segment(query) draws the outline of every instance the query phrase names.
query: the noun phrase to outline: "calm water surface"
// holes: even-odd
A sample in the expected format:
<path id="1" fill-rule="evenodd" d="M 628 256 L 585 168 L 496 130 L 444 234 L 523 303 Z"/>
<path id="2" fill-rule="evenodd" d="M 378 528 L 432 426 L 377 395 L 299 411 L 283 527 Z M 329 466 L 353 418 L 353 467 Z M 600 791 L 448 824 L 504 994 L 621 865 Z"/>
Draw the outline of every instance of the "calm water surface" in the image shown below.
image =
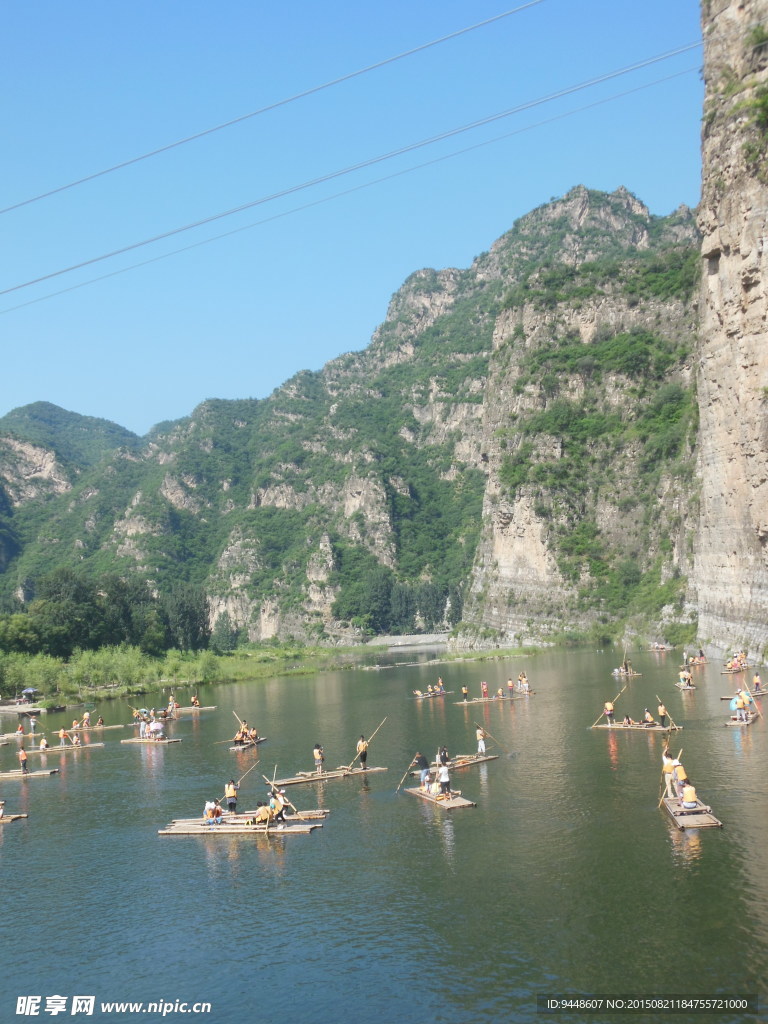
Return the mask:
<path id="1" fill-rule="evenodd" d="M 659 806 L 662 736 L 590 729 L 605 701 L 621 689 L 610 674 L 620 656 L 593 652 L 548 652 L 529 658 L 458 665 L 433 663 L 200 688 L 201 701 L 219 708 L 172 724 L 170 733 L 184 742 L 157 749 L 119 744 L 132 730 L 93 733 L 106 747 L 45 756 L 62 773 L 49 779 L 0 783 L 7 812 L 29 812 L 29 819 L 1 826 L 0 843 L 6 909 L 0 982 L 0 1022 L 17 1020 L 17 997 L 40 995 L 42 1018 L 47 996 L 66 995 L 69 1020 L 72 995 L 96 996 L 95 1019 L 155 1021 L 157 1014 L 101 1013 L 99 1003 L 109 1001 L 210 1001 L 210 1024 L 242 1021 L 325 1024 L 463 1024 L 542 1020 L 536 996 L 562 994 L 615 996 L 765 994 L 768 953 L 768 801 L 766 723 L 761 719 L 746 730 L 723 727 L 734 679 L 714 664 L 695 670 L 696 693 L 676 691 L 678 654 L 631 656 L 642 676 L 631 681 L 617 702 L 617 715 L 637 718 L 661 696 L 683 731 L 672 735 L 689 774 L 726 828 L 678 833 Z M 231 776 L 242 777 L 257 755 L 229 752 L 225 743 L 237 724 L 233 711 L 267 735 L 258 766 L 243 780 L 239 809 L 250 809 L 267 794 L 263 777 L 311 769 L 314 743 L 324 744 L 327 768 L 351 761 L 357 738 L 387 719 L 372 744 L 368 765 L 387 766 L 387 773 L 291 787 L 287 795 L 299 808 L 328 807 L 332 814 L 312 835 L 288 837 L 161 837 L 156 831 L 173 818 L 196 816 Z M 395 789 L 418 748 L 431 755 L 444 742 L 452 753 L 473 752 L 476 721 L 494 737 L 487 747 L 500 759 L 454 774 L 452 783 L 479 806 L 447 812 Z M 524 668 L 537 695 L 501 705 L 455 706 L 463 682 L 476 697 L 485 678 L 492 692 Z M 662 1016 L 565 1013 L 561 1021 L 658 1020 Z M 454 696 L 418 702 L 411 693 L 436 681 L 439 672 Z M 761 1019 L 745 1013 L 683 1014 L 672 1020 L 741 1021 Z M 108 723 L 129 721 L 128 705 L 111 701 L 96 708 Z M 72 712 L 43 719 L 49 733 L 72 721 Z M 0 749 L 0 766 L 15 767 L 16 743 Z M 168 691 L 143 698 L 161 707 Z M 183 704 L 193 691 L 177 690 Z"/>

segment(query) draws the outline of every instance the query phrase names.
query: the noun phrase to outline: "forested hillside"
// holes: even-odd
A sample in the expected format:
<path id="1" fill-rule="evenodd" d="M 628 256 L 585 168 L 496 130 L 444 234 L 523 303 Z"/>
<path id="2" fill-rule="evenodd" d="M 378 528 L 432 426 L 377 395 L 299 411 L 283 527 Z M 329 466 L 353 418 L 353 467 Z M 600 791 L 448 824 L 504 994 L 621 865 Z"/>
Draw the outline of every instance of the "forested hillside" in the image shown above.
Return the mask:
<path id="1" fill-rule="evenodd" d="M 696 417 L 690 358 L 696 322 L 692 297 L 698 277 L 697 234 L 689 210 L 658 219 L 624 189 L 610 195 L 578 189 L 521 219 L 467 270 L 417 270 L 393 297 L 385 320 L 365 349 L 336 359 L 319 372 L 300 372 L 265 400 L 207 401 L 181 422 L 160 427 L 139 444 L 127 431 L 37 403 L 0 420 L 0 528 L 2 597 L 7 612 L 24 613 L 53 569 L 66 567 L 89 579 L 144 580 L 161 600 L 189 586 L 207 595 L 210 629 L 255 640 L 287 635 L 333 641 L 368 634 L 457 627 L 468 642 L 516 634 L 617 629 L 630 615 L 646 623 L 688 621 L 684 599 L 696 498 L 692 474 Z"/>

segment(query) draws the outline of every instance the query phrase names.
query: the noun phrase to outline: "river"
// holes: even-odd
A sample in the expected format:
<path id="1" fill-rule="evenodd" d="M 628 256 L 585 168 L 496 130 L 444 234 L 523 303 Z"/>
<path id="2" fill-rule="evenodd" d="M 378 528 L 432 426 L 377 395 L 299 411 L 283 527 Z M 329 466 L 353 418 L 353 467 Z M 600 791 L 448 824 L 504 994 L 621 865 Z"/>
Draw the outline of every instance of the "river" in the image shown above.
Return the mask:
<path id="1" fill-rule="evenodd" d="M 679 654 L 630 654 L 638 671 L 616 702 L 617 718 L 656 710 L 658 694 L 682 729 L 670 743 L 724 828 L 679 832 L 659 805 L 662 735 L 590 729 L 605 702 L 622 688 L 610 674 L 620 657 L 609 652 L 549 650 L 524 658 L 438 664 L 422 654 L 420 664 L 199 687 L 200 700 L 218 710 L 187 716 L 168 728 L 181 743 L 155 748 L 120 744 L 134 729 L 103 731 L 104 747 L 44 756 L 60 773 L 49 778 L 0 782 L 6 811 L 30 815 L 0 828 L 5 904 L 0 1021 L 49 1016 L 58 1004 L 69 1019 L 162 1020 L 147 1003 L 167 1003 L 165 1020 L 198 1003 L 211 1003 L 211 1011 L 194 1015 L 215 1024 L 252 1020 L 264 1024 L 477 1024 L 542 1020 L 542 998 L 587 997 L 605 1000 L 597 1013 L 557 1010 L 551 1018 L 566 1021 L 623 1021 L 616 999 L 766 997 L 765 971 L 768 960 L 768 800 L 766 722 L 761 718 L 748 728 L 724 728 L 733 681 L 716 663 L 694 670 L 697 691 L 682 695 L 675 687 Z M 205 802 L 254 765 L 256 754 L 227 750 L 238 715 L 266 734 L 258 766 L 242 780 L 240 810 L 266 798 L 264 779 L 311 769 L 313 744 L 323 744 L 327 769 L 351 762 L 358 737 L 376 730 L 368 761 L 389 771 L 289 787 L 288 798 L 300 808 L 330 808 L 322 827 L 305 836 L 159 836 L 170 819 L 199 815 Z M 475 722 L 484 725 L 495 760 L 455 773 L 451 783 L 478 806 L 447 811 L 396 789 L 415 751 L 465 753 L 475 750 Z M 524 668 L 536 693 L 527 700 L 457 707 L 463 682 L 476 697 L 485 679 L 492 694 Z M 674 1020 L 752 1021 L 760 1017 L 738 1009 L 709 1016 L 685 1008 Z M 96 707 L 108 723 L 129 722 L 128 704 L 115 700 Z M 422 702 L 412 697 L 439 676 L 453 695 Z M 72 721 L 72 713 L 43 716 L 48 733 Z M 2 769 L 17 767 L 14 742 L 0 749 Z M 143 1011 L 101 1007 L 122 1001 L 146 1004 Z M 629 1017 L 657 1021 L 664 1013 L 654 1010 Z M 142 698 L 161 707 L 168 690 Z M 179 688 L 182 705 L 193 691 Z"/>

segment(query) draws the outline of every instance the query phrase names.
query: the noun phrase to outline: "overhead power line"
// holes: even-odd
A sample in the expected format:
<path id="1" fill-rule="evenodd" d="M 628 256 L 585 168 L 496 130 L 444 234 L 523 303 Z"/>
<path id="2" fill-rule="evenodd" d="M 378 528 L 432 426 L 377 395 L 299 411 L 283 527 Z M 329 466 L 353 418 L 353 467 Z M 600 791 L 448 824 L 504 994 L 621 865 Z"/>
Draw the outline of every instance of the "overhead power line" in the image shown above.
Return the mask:
<path id="1" fill-rule="evenodd" d="M 293 208 L 182 247 L 56 291 L 1 310 L 2 315 L 39 303 L 152 264 L 272 222 L 375 186 L 512 137 L 550 124 L 685 75 L 700 71 L 697 65 L 580 107 L 492 138 L 372 180 Z"/>
<path id="2" fill-rule="evenodd" d="M 4 214 L 78 186 L 225 129 L 348 81 L 478 29 L 484 27 L 539 4 L 545 0 L 531 0 L 523 4 L 482 21 L 357 70 L 232 119 L 162 146 L 148 152 L 126 160 L 45 192 L 0 209 L 0 215 Z"/>
<path id="3" fill-rule="evenodd" d="M 0 295 L 5 295 L 115 257 L 179 234 L 214 222 L 277 199 L 282 198 L 351 173 L 436 143 L 585 89 L 673 57 L 699 47 L 702 43 L 696 42 L 624 67 L 503 111 L 402 147 L 312 179 L 230 209 L 209 216 L 69 266 L 1 290 Z"/>

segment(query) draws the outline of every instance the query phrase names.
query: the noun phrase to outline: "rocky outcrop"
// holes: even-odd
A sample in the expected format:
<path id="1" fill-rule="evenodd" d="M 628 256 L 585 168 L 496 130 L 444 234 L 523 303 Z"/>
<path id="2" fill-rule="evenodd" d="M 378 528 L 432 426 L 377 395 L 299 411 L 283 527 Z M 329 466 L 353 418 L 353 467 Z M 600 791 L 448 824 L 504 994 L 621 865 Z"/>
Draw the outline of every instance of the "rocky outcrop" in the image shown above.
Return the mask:
<path id="1" fill-rule="evenodd" d="M 702 142 L 703 166 L 702 200 L 699 212 L 703 265 L 698 380 L 700 415 L 699 471 L 701 482 L 701 501 L 695 559 L 700 638 L 722 647 L 745 646 L 755 655 L 763 654 L 768 643 L 768 282 L 768 6 L 765 0 L 705 0 L 703 7 L 705 102 Z"/>
<path id="2" fill-rule="evenodd" d="M 534 425 L 558 402 L 575 420 L 592 415 L 627 423 L 648 401 L 625 374 L 601 370 L 599 384 L 593 380 L 591 357 L 600 339 L 641 334 L 662 336 L 670 348 L 693 345 L 695 317 L 691 302 L 679 297 L 637 299 L 607 279 L 591 290 L 574 277 L 579 297 L 574 303 L 567 294 L 568 273 L 556 270 L 558 263 L 577 274 L 583 264 L 591 265 L 600 252 L 621 251 L 626 261 L 646 251 L 651 243 L 652 218 L 648 210 L 623 188 L 607 197 L 579 187 L 560 200 L 526 218 L 496 244 L 484 262 L 509 275 L 512 300 L 496 321 L 483 413 L 482 465 L 487 474 L 481 534 L 462 618 L 473 626 L 515 640 L 569 629 L 586 630 L 604 610 L 599 599 L 585 599 L 584 594 L 596 590 L 591 573 L 600 569 L 591 553 L 565 573 L 561 553 L 580 521 L 592 523 L 603 563 L 635 562 L 642 572 L 654 569 L 662 578 L 685 577 L 690 569 L 691 528 L 684 528 L 681 506 L 691 506 L 690 490 L 672 474 L 649 482 L 657 493 L 641 493 L 636 486 L 643 453 L 630 428 L 621 434 L 621 443 L 597 435 L 585 445 L 573 446 L 565 424 L 560 433 L 543 432 Z M 559 251 L 549 261 L 550 280 L 539 269 L 519 271 L 519 245 L 539 256 L 546 245 L 545 225 L 558 224 Z M 545 366 L 545 355 L 565 345 L 583 348 L 584 358 L 568 371 L 530 373 L 531 366 Z M 690 213 L 682 210 L 667 232 L 671 243 L 693 244 L 697 234 Z M 691 383 L 691 365 L 676 364 L 668 379 L 688 391 Z M 568 480 L 577 448 L 583 464 L 583 481 L 560 488 L 557 480 Z M 511 485 L 508 466 L 516 461 L 528 467 Z M 646 528 L 649 517 L 656 519 L 653 531 Z"/>
<path id="3" fill-rule="evenodd" d="M 0 439 L 0 478 L 12 506 L 17 507 L 24 504 L 67 492 L 73 487 L 69 475 L 57 460 L 54 452 L 46 448 L 6 436 Z"/>

